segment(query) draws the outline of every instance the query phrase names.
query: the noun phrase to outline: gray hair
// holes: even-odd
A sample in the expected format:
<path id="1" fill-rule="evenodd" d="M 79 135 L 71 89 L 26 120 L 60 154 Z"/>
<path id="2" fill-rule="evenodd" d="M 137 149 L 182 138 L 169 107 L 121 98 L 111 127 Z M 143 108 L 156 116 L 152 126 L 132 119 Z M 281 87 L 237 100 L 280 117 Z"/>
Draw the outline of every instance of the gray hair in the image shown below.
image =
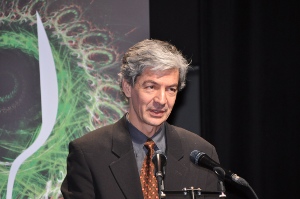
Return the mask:
<path id="1" fill-rule="evenodd" d="M 174 46 L 167 42 L 158 40 L 150 39 L 146 39 L 136 44 L 130 48 L 128 50 L 123 56 L 121 70 L 119 74 L 121 90 L 122 90 L 122 81 L 124 80 L 130 84 L 133 88 L 137 77 L 141 75 L 145 68 L 148 67 L 155 71 L 162 71 L 175 68 L 179 70 L 179 76 L 178 89 L 181 90 L 185 87 L 186 76 L 189 64 L 180 51 Z"/>

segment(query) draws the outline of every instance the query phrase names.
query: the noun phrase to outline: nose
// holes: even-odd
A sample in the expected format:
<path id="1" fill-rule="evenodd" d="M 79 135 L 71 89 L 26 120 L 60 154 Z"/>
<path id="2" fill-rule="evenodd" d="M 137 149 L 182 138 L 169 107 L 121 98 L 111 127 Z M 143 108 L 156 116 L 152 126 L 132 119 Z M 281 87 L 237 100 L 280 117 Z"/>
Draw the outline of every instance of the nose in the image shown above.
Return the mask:
<path id="1" fill-rule="evenodd" d="M 167 100 L 166 95 L 166 91 L 163 89 L 159 89 L 161 90 L 158 90 L 155 97 L 154 98 L 154 102 L 159 105 L 162 106 L 164 106 L 166 104 Z"/>

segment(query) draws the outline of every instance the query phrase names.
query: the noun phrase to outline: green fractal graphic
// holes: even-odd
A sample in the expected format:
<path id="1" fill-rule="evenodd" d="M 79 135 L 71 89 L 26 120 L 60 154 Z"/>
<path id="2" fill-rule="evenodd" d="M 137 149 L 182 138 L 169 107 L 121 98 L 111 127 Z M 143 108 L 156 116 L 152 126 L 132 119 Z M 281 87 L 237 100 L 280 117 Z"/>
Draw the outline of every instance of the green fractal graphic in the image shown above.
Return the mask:
<path id="1" fill-rule="evenodd" d="M 17 173 L 13 191 L 13 198 L 61 198 L 60 186 L 66 173 L 66 159 L 68 152 L 68 142 L 98 127 L 113 123 L 122 116 L 126 109 L 126 104 L 120 95 L 119 88 L 116 75 L 119 69 L 120 54 L 114 44 L 117 39 L 110 30 L 98 28 L 90 22 L 84 19 L 82 7 L 70 1 L 15 0 L 13 1 L 1 1 L 0 6 L 0 156 L 0 198 L 6 198 L 7 181 L 11 165 L 15 158 L 31 145 L 39 133 L 41 125 L 41 111 L 39 77 L 38 48 L 36 19 L 35 12 L 39 12 L 50 41 L 56 67 L 59 91 L 59 104 L 56 124 L 47 142 L 32 156 L 23 163 Z"/>

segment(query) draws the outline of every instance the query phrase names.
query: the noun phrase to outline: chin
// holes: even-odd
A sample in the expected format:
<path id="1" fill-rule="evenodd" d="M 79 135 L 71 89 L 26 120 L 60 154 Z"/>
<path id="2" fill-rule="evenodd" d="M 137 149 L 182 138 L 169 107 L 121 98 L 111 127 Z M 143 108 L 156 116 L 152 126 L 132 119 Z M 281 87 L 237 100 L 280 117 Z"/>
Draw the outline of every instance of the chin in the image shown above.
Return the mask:
<path id="1" fill-rule="evenodd" d="M 162 124 L 162 123 L 166 121 L 166 119 L 165 118 L 155 119 L 151 118 L 153 119 L 148 120 L 148 122 L 147 123 L 153 126 L 158 126 Z"/>

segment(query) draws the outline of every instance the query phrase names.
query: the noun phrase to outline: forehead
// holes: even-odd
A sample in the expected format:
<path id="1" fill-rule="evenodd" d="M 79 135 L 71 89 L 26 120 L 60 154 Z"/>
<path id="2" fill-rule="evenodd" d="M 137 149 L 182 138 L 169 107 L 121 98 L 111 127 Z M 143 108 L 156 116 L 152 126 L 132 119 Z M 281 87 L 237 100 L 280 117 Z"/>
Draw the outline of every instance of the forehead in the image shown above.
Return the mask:
<path id="1" fill-rule="evenodd" d="M 179 70 L 176 68 L 164 70 L 151 70 L 151 68 L 145 68 L 145 69 L 142 74 L 138 77 L 137 81 L 141 81 L 154 80 L 166 80 L 178 83 L 179 79 Z"/>

